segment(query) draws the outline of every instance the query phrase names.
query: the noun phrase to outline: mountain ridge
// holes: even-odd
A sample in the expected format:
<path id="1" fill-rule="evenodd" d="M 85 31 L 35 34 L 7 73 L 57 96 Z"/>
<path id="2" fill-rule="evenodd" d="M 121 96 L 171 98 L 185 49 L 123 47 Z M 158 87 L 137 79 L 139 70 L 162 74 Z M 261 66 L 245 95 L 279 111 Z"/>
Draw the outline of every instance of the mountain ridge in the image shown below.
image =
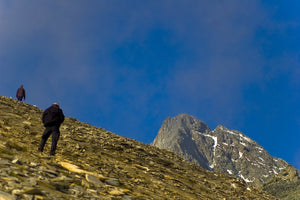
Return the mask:
<path id="1" fill-rule="evenodd" d="M 272 156 L 259 144 L 241 132 L 236 130 L 230 130 L 219 124 L 213 131 L 202 121 L 193 116 L 186 114 L 181 114 L 177 116 L 167 118 L 163 123 L 152 145 L 175 152 L 178 155 L 186 160 L 199 165 L 206 169 L 226 174 L 243 180 L 251 184 L 261 187 L 265 184 L 272 185 L 269 181 L 279 174 L 283 170 L 290 166 L 286 161 Z M 300 180 L 298 175 L 297 179 L 299 184 Z M 267 189 L 271 187 L 263 187 Z M 275 187 L 280 187 L 279 185 Z"/>

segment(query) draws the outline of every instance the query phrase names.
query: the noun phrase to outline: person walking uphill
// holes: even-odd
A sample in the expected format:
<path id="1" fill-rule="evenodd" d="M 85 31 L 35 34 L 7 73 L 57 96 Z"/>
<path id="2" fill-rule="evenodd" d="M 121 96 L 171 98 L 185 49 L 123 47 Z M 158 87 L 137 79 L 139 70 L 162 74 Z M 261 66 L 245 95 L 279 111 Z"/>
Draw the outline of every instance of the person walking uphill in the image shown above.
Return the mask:
<path id="1" fill-rule="evenodd" d="M 20 101 L 22 101 L 23 97 L 25 101 L 25 88 L 24 90 L 23 85 L 21 85 L 20 88 L 19 87 L 16 94 L 16 98 Z"/>
<path id="2" fill-rule="evenodd" d="M 43 133 L 40 145 L 38 149 L 41 152 L 43 152 L 46 142 L 50 135 L 52 134 L 52 142 L 51 146 L 50 155 L 55 155 L 55 154 L 57 143 L 59 139 L 60 133 L 59 128 L 60 126 L 63 122 L 65 117 L 62 110 L 60 108 L 59 104 L 55 103 L 53 103 L 51 107 L 47 108 L 44 112 L 42 116 L 42 121 L 44 125 L 45 129 L 44 133 Z"/>

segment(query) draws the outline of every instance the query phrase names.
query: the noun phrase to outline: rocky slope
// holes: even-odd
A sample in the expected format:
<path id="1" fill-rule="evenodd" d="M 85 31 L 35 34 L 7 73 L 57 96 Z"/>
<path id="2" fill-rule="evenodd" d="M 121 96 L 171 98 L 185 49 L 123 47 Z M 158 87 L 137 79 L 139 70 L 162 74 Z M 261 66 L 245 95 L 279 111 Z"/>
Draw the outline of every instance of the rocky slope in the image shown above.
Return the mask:
<path id="1" fill-rule="evenodd" d="M 169 199 L 179 200 L 190 199 L 267 199 L 275 199 L 273 196 L 242 181 L 220 173 L 208 171 L 198 166 L 185 161 L 172 152 L 141 143 L 109 132 L 101 128 L 98 128 L 71 118 L 67 118 L 61 127 L 61 135 L 58 145 L 56 157 L 48 156 L 50 148 L 51 140 L 47 142 L 44 153 L 39 153 L 37 149 L 44 129 L 40 121 L 42 110 L 36 107 L 4 97 L 0 97 L 0 200 L 37 199 L 120 199 L 124 200 Z"/>
<path id="2" fill-rule="evenodd" d="M 247 182 L 257 186 L 260 186 L 279 174 L 284 169 L 288 166 L 288 163 L 281 159 L 273 157 L 260 145 L 239 131 L 230 130 L 223 126 L 218 126 L 215 130 L 211 130 L 205 123 L 190 115 L 182 114 L 172 118 L 171 117 L 165 120 L 157 136 L 152 144 L 160 148 L 170 150 L 176 153 L 184 159 L 210 170 L 223 173 L 242 179 Z"/>
<path id="3" fill-rule="evenodd" d="M 289 166 L 280 172 L 280 174 L 274 177 L 264 184 L 262 188 L 272 194 L 280 198 L 280 199 L 293 200 L 299 200 L 300 198 L 300 178 L 299 180 L 300 175 L 298 170 L 297 170 L 293 167 L 289 165 Z"/>

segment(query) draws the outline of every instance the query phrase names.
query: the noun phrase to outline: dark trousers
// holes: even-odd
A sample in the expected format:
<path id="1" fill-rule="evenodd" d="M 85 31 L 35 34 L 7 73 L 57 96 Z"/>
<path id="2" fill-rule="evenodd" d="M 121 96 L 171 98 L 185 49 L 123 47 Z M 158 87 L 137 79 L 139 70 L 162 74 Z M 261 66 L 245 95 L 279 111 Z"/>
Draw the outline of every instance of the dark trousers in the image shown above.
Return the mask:
<path id="1" fill-rule="evenodd" d="M 60 135 L 59 128 L 59 126 L 49 126 L 51 127 L 46 127 L 46 128 L 43 134 L 40 145 L 38 150 L 42 152 L 46 143 L 47 140 L 50 136 L 52 133 L 52 142 L 51 146 L 50 155 L 54 155 L 56 150 L 57 143 Z"/>

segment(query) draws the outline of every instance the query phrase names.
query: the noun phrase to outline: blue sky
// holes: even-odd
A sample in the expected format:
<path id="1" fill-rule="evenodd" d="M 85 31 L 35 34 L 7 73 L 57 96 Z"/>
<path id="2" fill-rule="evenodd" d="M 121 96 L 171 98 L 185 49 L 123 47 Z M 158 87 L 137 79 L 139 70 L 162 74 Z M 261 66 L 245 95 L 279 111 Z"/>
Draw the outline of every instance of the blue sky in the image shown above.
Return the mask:
<path id="1" fill-rule="evenodd" d="M 162 123 L 167 117 L 185 113 L 193 115 L 206 123 L 213 129 L 220 124 L 232 129 L 241 131 L 260 144 L 272 155 L 283 159 L 300 169 L 300 145 L 299 141 L 300 125 L 300 37 L 300 2 L 296 0 L 275 1 L 205 0 L 162 0 L 158 1 L 142 0 L 114 0 L 106 1 L 88 0 L 48 0 L 44 1 L 34 0 L 22 1 L 0 0 L 0 95 L 14 97 L 18 87 L 23 84 L 27 93 L 26 102 L 45 109 L 53 102 L 59 102 L 66 115 L 130 138 L 146 143 L 152 143 Z"/>

